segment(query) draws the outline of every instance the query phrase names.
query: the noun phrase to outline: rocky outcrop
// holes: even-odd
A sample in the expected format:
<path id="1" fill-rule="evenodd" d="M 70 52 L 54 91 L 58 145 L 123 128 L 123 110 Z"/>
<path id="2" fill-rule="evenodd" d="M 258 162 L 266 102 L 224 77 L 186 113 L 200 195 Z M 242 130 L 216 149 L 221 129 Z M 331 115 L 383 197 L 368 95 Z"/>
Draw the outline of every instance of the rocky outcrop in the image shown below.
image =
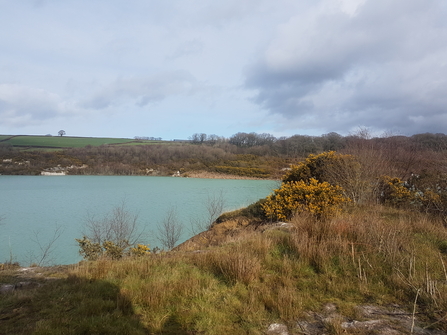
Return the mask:
<path id="1" fill-rule="evenodd" d="M 417 315 L 406 312 L 397 305 L 389 306 L 385 307 L 369 305 L 359 305 L 356 309 L 358 320 L 350 319 L 338 313 L 336 304 L 327 304 L 321 313 L 308 312 L 304 318 L 297 321 L 295 326 L 292 330 L 284 324 L 278 323 L 270 324 L 266 332 L 267 335 L 288 335 L 297 333 L 311 335 L 320 335 L 337 333 L 358 334 L 401 335 L 407 334 L 426 335 L 447 335 L 444 331 L 430 329 L 427 326 L 423 327 Z"/>

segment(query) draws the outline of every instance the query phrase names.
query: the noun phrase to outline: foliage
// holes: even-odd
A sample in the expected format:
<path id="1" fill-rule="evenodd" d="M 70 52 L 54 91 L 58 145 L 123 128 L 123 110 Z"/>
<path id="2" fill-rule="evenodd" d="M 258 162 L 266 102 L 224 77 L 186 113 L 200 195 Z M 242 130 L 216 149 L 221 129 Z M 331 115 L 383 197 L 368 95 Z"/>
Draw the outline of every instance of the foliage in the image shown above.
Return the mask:
<path id="1" fill-rule="evenodd" d="M 420 173 L 424 169 L 437 169 L 446 173 L 445 157 L 447 136 L 442 134 L 420 134 L 409 137 L 401 136 L 391 136 L 375 138 L 361 131 L 360 134 L 343 137 L 335 132 L 319 136 L 294 135 L 290 137 L 275 138 L 268 134 L 254 134 L 238 133 L 232 137 L 236 142 L 215 135 L 195 134 L 191 137 L 191 141 L 156 141 L 146 140 L 141 137 L 137 139 L 86 138 L 59 136 L 0 136 L 0 158 L 12 160 L 11 164 L 0 160 L 0 173 L 6 175 L 24 174 L 35 175 L 46 169 L 57 167 L 66 168 L 67 174 L 96 175 L 170 175 L 177 171 L 181 171 L 183 176 L 194 171 L 216 172 L 247 177 L 272 178 L 280 178 L 283 169 L 293 161 L 311 154 L 317 157 L 323 150 L 339 150 L 335 159 L 318 160 L 328 166 L 322 176 L 313 175 L 307 176 L 342 186 L 349 197 L 356 203 L 366 203 L 376 198 L 378 176 L 384 175 L 397 176 L 403 180 L 408 179 L 411 173 Z"/>
<path id="2" fill-rule="evenodd" d="M 118 245 L 110 241 L 104 241 L 102 246 L 104 250 L 104 256 L 106 257 L 114 260 L 122 258 L 124 249 L 128 246 L 128 241 L 123 241 Z"/>
<path id="3" fill-rule="evenodd" d="M 240 133 L 235 134 L 229 138 L 229 143 L 230 143 L 238 147 L 249 147 L 269 145 L 273 144 L 277 140 L 273 135 L 265 133 L 261 134 L 251 133 L 238 132 Z"/>
<path id="4" fill-rule="evenodd" d="M 80 248 L 80 253 L 86 260 L 95 260 L 103 256 L 113 259 L 118 259 L 129 252 L 129 248 L 138 243 L 143 233 L 138 228 L 138 216 L 129 212 L 124 201 L 119 205 L 114 207 L 111 212 L 98 219 L 89 215 L 82 239 L 76 239 Z"/>
<path id="5" fill-rule="evenodd" d="M 125 251 L 127 247 L 122 247 L 128 245 L 128 241 L 123 241 L 118 245 L 111 241 L 104 241 L 102 244 L 93 242 L 85 236 L 81 239 L 75 239 L 78 243 L 80 248 L 79 252 L 82 257 L 87 260 L 92 261 L 98 260 L 100 258 L 104 257 L 108 259 L 117 260 L 127 255 L 138 256 L 142 256 L 146 255 L 150 253 L 150 248 L 143 244 L 138 244 L 130 249 L 126 253 Z"/>
<path id="6" fill-rule="evenodd" d="M 301 180 L 308 182 L 313 178 L 320 182 L 325 182 L 342 187 L 344 194 L 352 200 L 356 202 L 360 199 L 365 183 L 361 180 L 360 173 L 361 166 L 354 156 L 350 155 L 339 154 L 334 151 L 330 151 L 315 155 L 311 154 L 302 162 L 296 165 L 292 165 L 290 170 L 286 173 L 282 179 L 284 183 Z"/>
<path id="7" fill-rule="evenodd" d="M 87 260 L 92 261 L 96 260 L 103 254 L 103 250 L 101 245 L 102 244 L 93 242 L 85 236 L 84 235 L 82 239 L 75 239 L 78 243 L 80 248 L 79 252 L 82 257 Z"/>
<path id="8" fill-rule="evenodd" d="M 248 167 L 244 167 L 222 166 L 215 166 L 214 169 L 215 172 L 234 175 L 249 177 L 260 178 L 265 178 L 269 176 L 270 172 L 265 169 L 260 168 Z"/>
<path id="9" fill-rule="evenodd" d="M 263 204 L 268 200 L 266 198 L 262 199 L 261 199 L 245 208 L 241 209 L 241 215 L 242 215 L 250 219 L 259 219 L 263 220 L 267 218 L 263 209 Z"/>
<path id="10" fill-rule="evenodd" d="M 149 246 L 142 244 L 136 244 L 138 245 L 130 249 L 130 252 L 132 256 L 140 257 L 143 256 L 150 254 L 150 250 Z"/>
<path id="11" fill-rule="evenodd" d="M 379 198 L 381 203 L 386 204 L 392 205 L 396 207 L 400 207 L 408 205 L 416 199 L 416 193 L 409 190 L 404 181 L 400 180 L 399 178 L 386 176 L 381 176 L 379 186 L 380 193 Z"/>
<path id="12" fill-rule="evenodd" d="M 343 191 L 341 187 L 336 185 L 332 185 L 326 182 L 321 182 L 311 177 L 309 181 L 302 180 L 296 181 L 284 182 L 280 188 L 275 190 L 273 194 L 267 197 L 267 201 L 262 204 L 266 216 L 275 220 L 289 220 L 297 213 L 307 212 L 319 219 L 327 218 L 332 216 L 341 210 L 341 206 L 349 200 L 343 195 Z"/>
<path id="13" fill-rule="evenodd" d="M 382 203 L 398 207 L 403 207 L 416 209 L 426 213 L 440 217 L 447 223 L 447 179 L 445 174 L 437 172 L 431 173 L 425 171 L 420 175 L 413 174 L 407 181 L 403 181 L 396 177 L 382 176 L 380 179 L 380 196 L 379 198 Z"/>
<path id="14" fill-rule="evenodd" d="M 350 200 L 347 194 L 351 194 L 351 199 L 356 200 L 356 195 L 354 183 L 352 179 L 359 168 L 358 162 L 351 155 L 342 155 L 331 151 L 316 155 L 311 154 L 302 162 L 297 165 L 292 165 L 291 169 L 284 175 L 281 187 L 273 192 L 261 206 L 265 214 L 265 216 L 273 220 L 289 220 L 297 213 L 307 212 L 318 219 L 322 219 L 330 217 L 340 211 L 343 204 Z M 341 186 L 346 186 L 350 192 L 348 192 Z"/>

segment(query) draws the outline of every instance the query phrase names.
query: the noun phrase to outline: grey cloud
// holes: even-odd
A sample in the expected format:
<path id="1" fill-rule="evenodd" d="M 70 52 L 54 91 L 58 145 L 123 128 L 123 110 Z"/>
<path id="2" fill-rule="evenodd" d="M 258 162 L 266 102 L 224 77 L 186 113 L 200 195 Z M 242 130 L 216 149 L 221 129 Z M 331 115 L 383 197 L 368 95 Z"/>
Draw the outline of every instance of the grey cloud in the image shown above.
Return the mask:
<path id="1" fill-rule="evenodd" d="M 33 3 L 34 7 L 43 7 L 45 5 L 46 1 L 47 0 L 33 0 Z"/>
<path id="2" fill-rule="evenodd" d="M 246 0 L 242 1 L 238 0 L 229 0 L 225 1 L 183 1 L 179 8 L 183 8 L 182 13 L 186 12 L 189 14 L 187 19 L 188 24 L 209 26 L 219 28 L 232 23 L 243 20 L 256 14 L 263 5 L 264 3 L 268 3 L 270 1 L 258 0 Z"/>
<path id="3" fill-rule="evenodd" d="M 366 0 L 354 16 L 340 11 L 331 11 L 314 8 L 293 18 L 278 29 L 278 34 L 265 50 L 262 57 L 246 73 L 246 87 L 257 91 L 254 101 L 271 113 L 283 115 L 291 127 L 321 128 L 323 132 L 334 131 L 346 132 L 359 125 L 370 126 L 380 129 L 400 128 L 402 132 L 438 131 L 444 126 L 445 133 L 447 109 L 447 63 L 447 27 L 445 20 L 447 9 L 440 0 L 421 1 L 417 0 L 404 1 Z"/>
<path id="4" fill-rule="evenodd" d="M 110 106 L 122 104 L 129 99 L 136 105 L 141 107 L 163 100 L 168 97 L 177 95 L 194 93 L 196 89 L 200 86 L 196 80 L 190 73 L 183 71 L 176 71 L 167 73 L 160 73 L 156 75 L 144 77 L 140 77 L 120 78 L 113 83 L 105 86 L 99 90 L 91 97 L 82 103 L 82 106 L 86 108 L 103 109 Z"/>
<path id="5" fill-rule="evenodd" d="M 26 126 L 32 124 L 40 124 L 59 115 L 68 113 L 71 109 L 56 95 L 40 89 L 35 89 L 14 84 L 0 84 L 0 117 L 3 125 L 18 126 Z"/>
<path id="6" fill-rule="evenodd" d="M 170 60 L 175 59 L 182 57 L 199 53 L 203 50 L 204 44 L 200 41 L 196 39 L 182 43 L 172 54 L 171 54 L 166 58 Z"/>

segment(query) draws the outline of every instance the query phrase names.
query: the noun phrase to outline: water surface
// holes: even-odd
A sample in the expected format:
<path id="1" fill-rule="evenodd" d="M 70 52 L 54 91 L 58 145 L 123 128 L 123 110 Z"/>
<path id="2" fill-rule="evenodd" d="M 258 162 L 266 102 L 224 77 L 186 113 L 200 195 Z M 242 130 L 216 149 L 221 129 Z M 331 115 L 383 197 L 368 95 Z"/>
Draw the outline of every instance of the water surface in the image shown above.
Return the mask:
<path id="1" fill-rule="evenodd" d="M 191 219 L 199 219 L 206 216 L 206 205 L 208 197 L 223 196 L 226 210 L 232 210 L 246 206 L 266 196 L 277 186 L 277 182 L 266 180 L 230 180 L 160 177 L 124 176 L 0 176 L 0 215 L 3 219 L 0 226 L 0 263 L 11 259 L 25 266 L 37 260 L 41 253 L 40 247 L 45 247 L 51 239 L 57 226 L 62 228 L 62 235 L 54 244 L 54 249 L 47 261 L 54 264 L 71 264 L 79 261 L 78 248 L 74 239 L 82 237 L 82 231 L 88 215 L 100 218 L 111 212 L 113 208 L 125 202 L 127 210 L 138 217 L 139 227 L 146 232 L 145 242 L 153 246 L 160 245 L 154 235 L 157 225 L 162 221 L 169 210 L 174 208 L 180 221 L 185 227 L 181 242 L 192 236 L 189 228 Z"/>

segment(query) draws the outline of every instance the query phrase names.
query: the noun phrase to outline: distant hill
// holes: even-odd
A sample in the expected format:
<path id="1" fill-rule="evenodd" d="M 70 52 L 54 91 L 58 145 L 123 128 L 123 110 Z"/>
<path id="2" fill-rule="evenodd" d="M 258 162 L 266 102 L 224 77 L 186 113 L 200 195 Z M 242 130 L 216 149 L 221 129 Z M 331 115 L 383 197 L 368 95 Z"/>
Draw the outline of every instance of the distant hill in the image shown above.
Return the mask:
<path id="1" fill-rule="evenodd" d="M 120 138 L 106 138 L 84 137 L 56 136 L 41 136 L 19 135 L 0 135 L 0 144 L 7 144 L 17 148 L 40 149 L 47 149 L 80 148 L 84 147 L 88 145 L 92 146 L 109 145 L 127 145 L 159 143 L 161 141 L 140 140 Z"/>

